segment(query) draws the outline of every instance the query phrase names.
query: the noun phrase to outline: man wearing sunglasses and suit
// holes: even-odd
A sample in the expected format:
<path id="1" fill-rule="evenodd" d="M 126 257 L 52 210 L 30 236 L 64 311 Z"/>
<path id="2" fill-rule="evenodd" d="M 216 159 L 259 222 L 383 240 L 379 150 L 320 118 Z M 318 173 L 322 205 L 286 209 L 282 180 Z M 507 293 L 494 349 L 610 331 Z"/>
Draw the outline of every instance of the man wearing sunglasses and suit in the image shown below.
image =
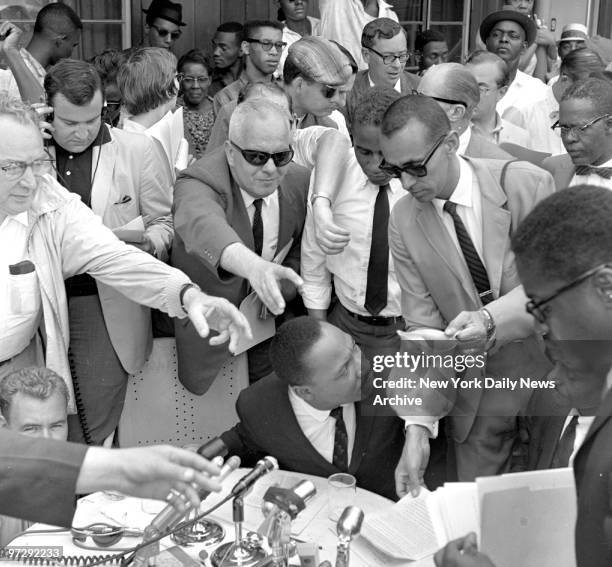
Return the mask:
<path id="1" fill-rule="evenodd" d="M 533 319 L 525 311 L 525 295 L 520 284 L 510 247 L 510 238 L 519 223 L 539 201 L 554 192 L 552 176 L 529 163 L 458 157 L 459 138 L 439 104 L 429 97 L 409 95 L 392 104 L 383 117 L 381 144 L 384 161 L 379 167 L 400 179 L 405 190 L 409 192 L 392 210 L 389 228 L 389 241 L 402 294 L 402 313 L 420 351 L 424 342 L 418 340 L 420 328 L 444 330 L 447 336 L 457 341 L 455 355 L 488 352 L 485 364 L 461 372 L 452 370 L 452 375 L 474 380 L 483 376 L 496 378 L 543 377 L 550 367 L 535 341 Z M 484 388 L 475 386 L 443 392 L 416 387 L 423 402 L 423 415 L 407 415 L 407 449 L 401 462 L 405 468 L 399 479 L 407 488 L 417 493 L 428 458 L 430 435 L 435 434 L 434 419 L 422 416 L 450 416 L 446 421 L 449 446 L 447 474 L 462 481 L 472 481 L 477 476 L 498 474 L 508 470 L 517 428 L 517 415 L 531 394 L 530 389 Z M 439 368 L 423 370 L 420 375 L 440 374 Z"/>
<path id="2" fill-rule="evenodd" d="M 146 44 L 151 47 L 157 47 L 172 50 L 174 44 L 180 37 L 182 33 L 181 27 L 187 25 L 182 20 L 182 5 L 168 0 L 153 0 L 148 9 L 141 10 L 146 14 L 144 31 L 146 36 Z"/>
<path id="3" fill-rule="evenodd" d="M 602 79 L 591 78 L 571 85 L 565 93 L 560 103 L 558 125 L 567 154 L 549 157 L 541 165 L 553 175 L 557 189 L 583 184 L 601 186 L 612 189 L 612 84 Z"/>
<path id="4" fill-rule="evenodd" d="M 174 206 L 175 237 L 170 264 L 184 269 L 203 290 L 214 291 L 238 306 L 252 289 L 272 315 L 280 315 L 302 285 L 299 270 L 301 235 L 305 219 L 309 174 L 307 170 L 292 163 L 290 114 L 268 100 L 244 101 L 237 107 L 230 120 L 228 139 L 223 146 L 206 155 L 181 173 L 175 185 Z M 200 341 L 193 326 L 175 322 L 179 380 L 192 392 L 201 395 L 205 393 L 230 355 L 228 348 L 209 347 Z M 271 373 L 267 352 L 267 341 L 249 349 L 249 369 L 252 380 Z"/>

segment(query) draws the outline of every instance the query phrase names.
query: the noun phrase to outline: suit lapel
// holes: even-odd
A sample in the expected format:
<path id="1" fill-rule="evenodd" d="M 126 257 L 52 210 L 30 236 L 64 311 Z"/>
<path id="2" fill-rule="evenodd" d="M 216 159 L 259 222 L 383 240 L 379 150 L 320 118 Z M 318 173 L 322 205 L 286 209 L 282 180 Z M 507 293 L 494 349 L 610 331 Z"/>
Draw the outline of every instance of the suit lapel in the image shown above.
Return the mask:
<path id="1" fill-rule="evenodd" d="M 292 222 L 294 214 L 293 207 L 293 198 L 283 185 L 277 189 L 278 193 L 279 207 L 279 221 L 278 242 L 275 254 L 279 252 L 286 244 L 292 236 L 294 223 Z"/>
<path id="2" fill-rule="evenodd" d="M 539 449 L 539 454 L 537 460 L 537 464 L 538 468 L 550 468 L 552 463 L 552 459 L 558 444 L 566 418 L 561 416 L 549 416 L 544 425 L 542 438 Z"/>
<path id="3" fill-rule="evenodd" d="M 105 144 L 99 145 L 94 147 L 92 153 L 92 178 L 91 207 L 94 213 L 103 218 L 107 207 L 111 192 L 113 175 L 117 152 L 117 143 L 113 140 Z"/>
<path id="4" fill-rule="evenodd" d="M 230 181 L 233 198 L 232 220 L 231 224 L 243 243 L 253 251 L 254 249 L 254 241 L 251 223 L 246 208 L 241 192 L 239 188 L 232 178 Z"/>
<path id="5" fill-rule="evenodd" d="M 606 422 L 612 418 L 612 389 L 607 394 L 597 412 L 597 414 L 586 435 L 584 441 L 579 450 L 578 453 L 582 452 L 582 448 L 586 446 L 590 440 L 594 437 L 596 433 Z"/>

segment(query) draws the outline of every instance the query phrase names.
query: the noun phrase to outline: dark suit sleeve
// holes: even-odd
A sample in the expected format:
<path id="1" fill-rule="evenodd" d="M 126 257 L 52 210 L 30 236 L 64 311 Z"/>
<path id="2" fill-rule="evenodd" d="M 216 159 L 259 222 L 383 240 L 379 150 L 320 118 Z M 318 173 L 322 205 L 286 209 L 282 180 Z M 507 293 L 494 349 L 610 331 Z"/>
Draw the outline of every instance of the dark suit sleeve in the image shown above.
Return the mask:
<path id="1" fill-rule="evenodd" d="M 0 513 L 32 521 L 67 527 L 71 525 L 74 509 L 76 484 L 82 462 L 88 448 L 84 445 L 34 438 L 0 429 Z"/>

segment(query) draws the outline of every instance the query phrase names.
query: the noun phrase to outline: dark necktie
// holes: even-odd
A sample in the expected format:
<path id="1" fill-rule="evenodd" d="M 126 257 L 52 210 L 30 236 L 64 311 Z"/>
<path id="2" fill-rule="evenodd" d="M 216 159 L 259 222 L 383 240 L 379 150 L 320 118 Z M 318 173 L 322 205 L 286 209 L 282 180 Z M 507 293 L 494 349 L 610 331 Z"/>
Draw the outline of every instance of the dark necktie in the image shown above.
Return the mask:
<path id="1" fill-rule="evenodd" d="M 584 176 L 594 174 L 608 180 L 612 179 L 612 167 L 599 167 L 588 165 L 581 165 L 576 167 L 575 171 L 576 175 L 580 175 Z"/>
<path id="2" fill-rule="evenodd" d="M 578 423 L 578 415 L 574 415 L 565 429 L 562 434 L 552 459 L 551 468 L 560 468 L 569 466 L 569 459 L 573 451 L 576 435 L 576 430 Z"/>
<path id="3" fill-rule="evenodd" d="M 482 303 L 486 304 L 493 300 L 488 275 L 485 268 L 464 224 L 456 211 L 457 204 L 446 200 L 443 209 L 452 217 L 454 224 L 457 237 L 471 276 L 474 284 L 480 296 Z"/>
<path id="4" fill-rule="evenodd" d="M 373 219 L 371 246 L 368 268 L 365 301 L 364 306 L 371 315 L 376 316 L 387 305 L 389 249 L 388 236 L 389 204 L 387 190 L 390 186 L 387 184 L 380 187 L 375 203 Z"/>
<path id="5" fill-rule="evenodd" d="M 332 462 L 335 467 L 342 471 L 348 471 L 348 436 L 345 423 L 343 419 L 343 407 L 338 407 L 330 411 L 330 416 L 336 420 L 335 428 L 334 445 Z"/>
<path id="6" fill-rule="evenodd" d="M 255 209 L 253 217 L 252 229 L 254 241 L 254 250 L 257 255 L 261 257 L 263 245 L 263 237 L 264 229 L 262 220 L 261 211 L 263 200 L 262 198 L 258 198 L 253 201 L 253 205 Z"/>

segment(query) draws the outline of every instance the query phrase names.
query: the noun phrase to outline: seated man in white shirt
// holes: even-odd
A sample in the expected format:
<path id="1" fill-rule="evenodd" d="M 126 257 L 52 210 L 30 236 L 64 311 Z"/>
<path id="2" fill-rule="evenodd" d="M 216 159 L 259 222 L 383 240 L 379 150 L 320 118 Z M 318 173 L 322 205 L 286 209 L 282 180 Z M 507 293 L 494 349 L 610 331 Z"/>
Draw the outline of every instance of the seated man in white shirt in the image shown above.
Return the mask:
<path id="1" fill-rule="evenodd" d="M 12 373 L 0 380 L 0 426 L 28 436 L 66 441 L 68 432 L 67 411 L 69 396 L 66 385 L 60 376 L 51 370 L 43 367 L 28 367 Z M 29 526 L 29 522 L 6 516 L 0 516 L 0 545 L 6 545 L 10 540 Z"/>
<path id="2" fill-rule="evenodd" d="M 566 90 L 560 103 L 558 124 L 563 142 L 568 153 L 546 159 L 541 165 L 553 175 L 557 191 L 570 186 L 584 184 L 600 186 L 612 189 L 612 84 L 607 80 L 592 78 L 574 83 Z"/>
<path id="3" fill-rule="evenodd" d="M 375 392 L 369 385 L 369 366 L 362 363 L 361 351 L 350 336 L 334 326 L 310 317 L 298 317 L 280 326 L 270 346 L 270 358 L 275 372 L 241 392 L 236 405 L 240 423 L 221 435 L 231 454 L 238 454 L 247 464 L 265 454 L 277 457 L 281 469 L 325 477 L 338 472 L 348 472 L 356 477 L 358 486 L 390 498 L 396 499 L 394 472 L 404 445 L 403 424 L 387 407 L 367 404 Z"/>
<path id="4" fill-rule="evenodd" d="M 405 326 L 401 311 L 400 291 L 389 252 L 387 233 L 389 213 L 396 201 L 404 195 L 399 180 L 392 179 L 378 167 L 382 159 L 380 148 L 380 126 L 384 113 L 390 104 L 401 95 L 394 90 L 376 87 L 355 106 L 351 128 L 354 148 L 347 147 L 344 155 L 339 156 L 335 176 L 336 182 L 333 187 L 326 187 L 334 196 L 331 208 L 335 221 L 351 234 L 350 242 L 340 255 L 326 255 L 316 242 L 312 207 L 308 211 L 302 243 L 301 270 L 304 281 L 303 296 L 304 304 L 311 316 L 330 322 L 351 335 L 368 359 L 385 349 L 396 352 L 401 344 L 396 330 L 404 330 Z M 332 279 L 338 301 L 328 315 L 332 292 Z"/>

